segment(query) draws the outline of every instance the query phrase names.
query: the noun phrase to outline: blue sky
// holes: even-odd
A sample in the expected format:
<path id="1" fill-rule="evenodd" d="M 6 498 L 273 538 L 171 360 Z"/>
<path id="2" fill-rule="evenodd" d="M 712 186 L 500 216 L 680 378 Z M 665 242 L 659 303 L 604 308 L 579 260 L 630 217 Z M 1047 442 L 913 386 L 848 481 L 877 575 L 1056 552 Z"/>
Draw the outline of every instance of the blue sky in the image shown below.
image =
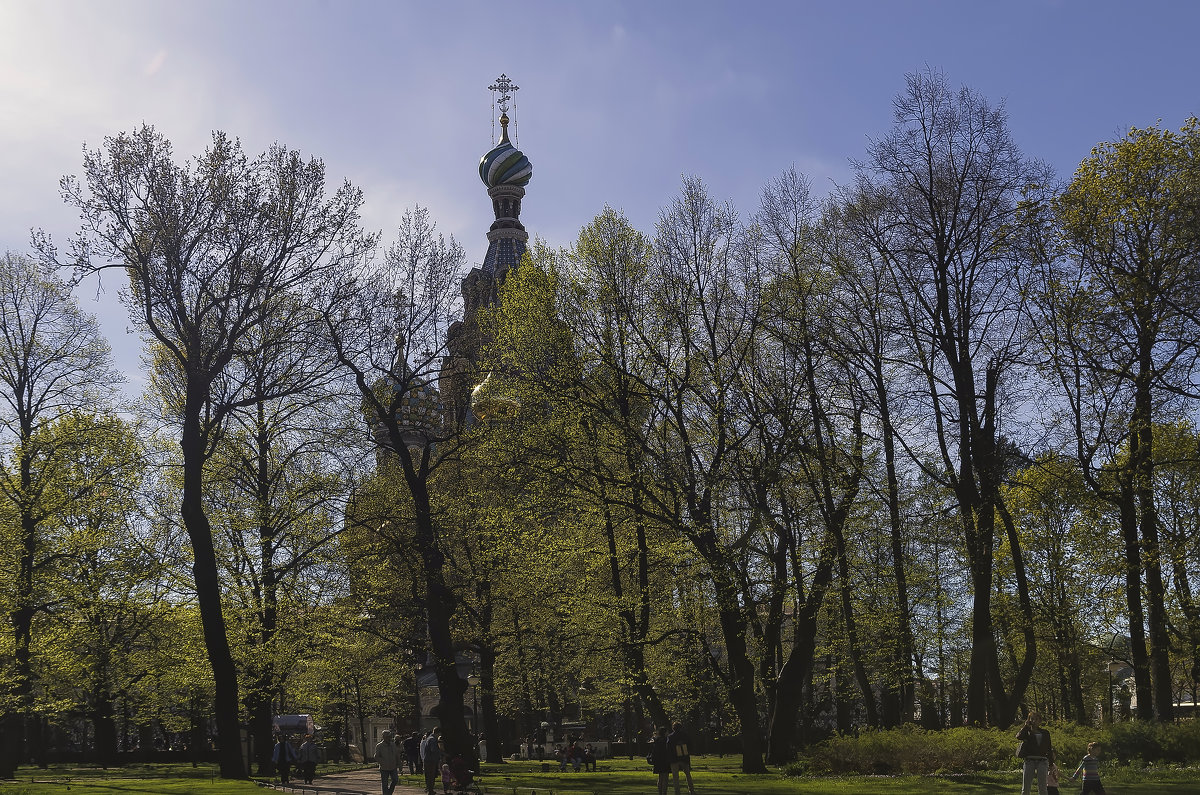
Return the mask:
<path id="1" fill-rule="evenodd" d="M 0 0 L 0 249 L 27 250 L 30 227 L 42 227 L 64 242 L 76 221 L 57 196 L 58 178 L 79 171 L 81 148 L 147 120 L 173 140 L 180 155 L 200 152 L 214 128 L 238 136 L 252 153 L 278 141 L 324 159 L 333 185 L 345 178 L 365 189 L 367 227 L 388 234 L 403 210 L 418 203 L 465 246 L 471 263 L 482 261 L 491 206 L 475 169 L 493 134 L 490 84 L 503 71 L 521 87 L 513 113 L 519 145 L 535 165 L 522 216 L 531 233 L 565 246 L 607 203 L 626 212 L 636 225 L 651 232 L 659 208 L 671 200 L 684 174 L 702 177 L 713 193 L 749 215 L 765 182 L 792 165 L 809 176 L 818 194 L 850 179 L 849 161 L 891 126 L 891 100 L 904 86 L 904 74 L 930 67 L 1006 106 L 1013 135 L 1027 154 L 1047 160 L 1065 179 L 1096 143 L 1118 137 L 1132 125 L 1177 127 L 1200 110 L 1195 36 L 1200 27 L 1200 3 L 1019 0 L 899 2 L 410 2 L 241 0 L 237 2 Z M 137 348 L 111 284 L 98 298 L 94 286 L 82 293 L 86 308 L 100 315 L 122 367 L 137 383 Z"/>

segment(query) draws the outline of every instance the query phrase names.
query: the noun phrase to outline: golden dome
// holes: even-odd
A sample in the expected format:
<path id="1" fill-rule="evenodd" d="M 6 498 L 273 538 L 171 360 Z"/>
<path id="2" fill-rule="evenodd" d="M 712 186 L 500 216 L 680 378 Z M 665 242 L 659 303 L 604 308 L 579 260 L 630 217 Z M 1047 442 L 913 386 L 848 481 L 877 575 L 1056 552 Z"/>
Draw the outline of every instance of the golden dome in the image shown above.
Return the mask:
<path id="1" fill-rule="evenodd" d="M 521 403 L 514 390 L 504 385 L 493 373 L 489 373 L 483 381 L 472 390 L 470 406 L 472 414 L 481 421 L 512 419 L 521 411 Z"/>

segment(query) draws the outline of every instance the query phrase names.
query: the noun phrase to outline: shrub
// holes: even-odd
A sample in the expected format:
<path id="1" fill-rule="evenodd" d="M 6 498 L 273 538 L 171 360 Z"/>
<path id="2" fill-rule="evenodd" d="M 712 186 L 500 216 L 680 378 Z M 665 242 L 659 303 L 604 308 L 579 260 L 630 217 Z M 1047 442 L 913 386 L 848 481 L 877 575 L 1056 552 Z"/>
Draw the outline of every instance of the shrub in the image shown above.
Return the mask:
<path id="1" fill-rule="evenodd" d="M 815 773 L 902 774 L 971 773 L 989 770 L 1011 770 L 1020 763 L 1015 756 L 1017 726 L 1007 730 L 965 728 L 931 731 L 910 725 L 894 729 L 864 731 L 857 735 L 836 735 L 803 751 L 798 761 L 783 770 L 788 775 Z M 1200 761 L 1200 721 L 1190 720 L 1168 725 L 1134 722 L 1099 728 L 1068 724 L 1050 726 L 1060 767 L 1070 772 L 1084 755 L 1088 742 L 1100 742 L 1105 761 L 1127 764 L 1161 763 L 1184 764 Z"/>

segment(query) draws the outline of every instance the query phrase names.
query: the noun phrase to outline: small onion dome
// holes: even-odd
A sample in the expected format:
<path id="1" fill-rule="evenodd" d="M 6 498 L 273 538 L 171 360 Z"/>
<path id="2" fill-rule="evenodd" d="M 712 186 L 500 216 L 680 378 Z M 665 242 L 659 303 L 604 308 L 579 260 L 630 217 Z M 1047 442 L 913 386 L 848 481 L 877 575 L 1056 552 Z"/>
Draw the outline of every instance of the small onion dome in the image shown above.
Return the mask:
<path id="1" fill-rule="evenodd" d="M 481 421 L 510 419 L 516 416 L 521 410 L 521 403 L 515 393 L 510 389 L 505 387 L 493 374 L 489 373 L 487 377 L 472 390 L 470 407 L 472 414 Z"/>
<path id="2" fill-rule="evenodd" d="M 532 174 L 532 166 L 528 158 L 509 141 L 507 131 L 508 116 L 502 116 L 502 134 L 499 144 L 481 158 L 479 169 L 480 177 L 489 189 L 502 185 L 515 186 L 524 186 L 530 181 Z"/>
<path id="3" fill-rule="evenodd" d="M 406 444 L 420 444 L 426 438 L 440 430 L 443 420 L 443 405 L 438 390 L 427 382 L 414 378 L 407 385 L 407 391 L 400 396 L 396 410 L 396 418 Z M 381 423 L 374 423 L 375 437 L 383 443 L 386 439 L 386 430 Z M 393 381 L 390 385 L 393 392 L 399 392 L 403 385 Z"/>

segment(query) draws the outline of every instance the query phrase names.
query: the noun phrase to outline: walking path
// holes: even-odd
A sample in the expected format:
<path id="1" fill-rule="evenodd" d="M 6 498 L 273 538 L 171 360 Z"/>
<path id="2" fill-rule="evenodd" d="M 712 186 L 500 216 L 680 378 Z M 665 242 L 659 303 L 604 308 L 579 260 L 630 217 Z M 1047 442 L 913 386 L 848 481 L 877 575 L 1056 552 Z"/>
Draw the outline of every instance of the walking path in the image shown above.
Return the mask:
<path id="1" fill-rule="evenodd" d="M 334 773 L 318 776 L 312 785 L 294 781 L 288 785 L 272 784 L 270 788 L 288 793 L 320 795 L 378 795 L 382 791 L 379 771 L 373 767 L 360 770 Z M 395 795 L 424 795 L 424 788 L 401 783 L 394 789 Z"/>

